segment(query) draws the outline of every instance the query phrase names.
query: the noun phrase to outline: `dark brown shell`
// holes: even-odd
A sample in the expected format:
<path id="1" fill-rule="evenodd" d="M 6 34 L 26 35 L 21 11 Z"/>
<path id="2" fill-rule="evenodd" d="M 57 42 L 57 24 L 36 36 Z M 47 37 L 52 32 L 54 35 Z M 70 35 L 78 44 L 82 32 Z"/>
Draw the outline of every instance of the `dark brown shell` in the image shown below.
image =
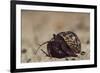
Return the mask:
<path id="1" fill-rule="evenodd" d="M 48 42 L 47 46 L 47 50 L 50 57 L 62 58 L 67 57 L 76 57 L 78 52 L 79 54 L 81 51 L 81 43 L 79 39 L 76 34 L 70 31 L 66 31 L 68 32 L 64 32 L 58 33 L 56 36 L 55 34 L 52 40 Z"/>
<path id="2" fill-rule="evenodd" d="M 68 32 L 62 32 L 57 35 L 59 35 L 63 38 L 66 43 L 70 48 L 71 49 L 76 53 L 80 53 L 81 51 L 81 43 L 79 39 L 76 34 L 70 31 L 66 31 Z"/>

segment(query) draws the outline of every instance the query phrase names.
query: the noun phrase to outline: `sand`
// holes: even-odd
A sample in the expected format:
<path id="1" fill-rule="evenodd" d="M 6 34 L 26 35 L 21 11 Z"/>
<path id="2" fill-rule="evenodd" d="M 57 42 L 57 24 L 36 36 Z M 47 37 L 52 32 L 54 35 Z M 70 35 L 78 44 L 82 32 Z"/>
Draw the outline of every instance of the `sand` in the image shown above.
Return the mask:
<path id="1" fill-rule="evenodd" d="M 21 51 L 22 49 L 21 56 L 21 62 L 25 63 L 28 62 L 26 63 L 33 62 L 40 62 L 57 61 L 62 61 L 69 60 L 67 61 L 74 60 L 86 60 L 90 59 L 90 42 L 89 44 L 90 40 L 90 14 L 88 13 L 82 13 L 66 12 L 58 12 L 42 11 L 36 11 L 22 10 L 21 15 L 22 15 L 21 20 L 21 25 L 22 23 L 21 27 L 22 27 L 21 35 L 22 33 L 21 40 L 22 43 L 21 48 L 22 46 Z M 71 31 L 75 33 L 76 33 L 79 38 L 81 42 L 81 50 L 85 52 L 85 55 L 80 55 L 77 57 L 67 57 L 59 59 L 57 58 L 52 58 L 48 57 L 40 50 L 39 50 L 37 54 L 35 54 L 36 51 L 40 44 L 41 44 L 46 41 L 50 40 L 53 36 L 53 34 L 58 34 L 60 32 L 64 32 L 66 31 Z M 47 45 L 45 45 L 47 44 L 43 45 L 40 49 L 42 49 L 47 52 Z"/>

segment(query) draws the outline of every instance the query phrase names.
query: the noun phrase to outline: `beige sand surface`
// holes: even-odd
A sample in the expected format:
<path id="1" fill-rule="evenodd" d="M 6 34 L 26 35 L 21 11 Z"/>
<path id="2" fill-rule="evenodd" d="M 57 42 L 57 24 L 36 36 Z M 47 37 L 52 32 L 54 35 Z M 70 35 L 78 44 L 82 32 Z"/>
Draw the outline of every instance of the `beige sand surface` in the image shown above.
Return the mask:
<path id="1" fill-rule="evenodd" d="M 25 63 L 26 62 L 39 62 L 56 61 L 63 61 L 67 59 L 64 58 L 60 59 L 56 58 L 52 58 L 52 59 L 46 56 L 45 55 L 40 49 L 36 55 L 35 54 L 35 53 L 37 49 L 39 46 L 39 44 L 41 44 L 46 41 L 50 40 L 53 36 L 54 32 L 56 34 L 60 32 L 68 31 L 72 31 L 77 34 L 77 35 L 79 38 L 81 42 L 82 48 L 81 46 L 82 51 L 85 51 L 86 52 L 85 55 L 79 55 L 79 57 L 74 58 L 77 60 L 85 60 L 90 58 L 90 42 L 89 44 L 90 40 L 90 17 L 89 13 L 80 13 L 64 12 L 58 12 L 36 11 L 22 10 L 21 15 L 22 15 L 21 19 L 22 18 L 21 22 L 22 24 L 22 35 L 21 39 L 22 43 L 22 47 L 21 49 L 22 51 L 21 56 L 22 54 L 21 58 L 21 62 Z M 47 51 L 46 45 L 44 45 L 40 48 L 42 49 L 46 51 Z M 71 57 L 72 58 L 67 58 L 70 60 L 74 59 Z"/>

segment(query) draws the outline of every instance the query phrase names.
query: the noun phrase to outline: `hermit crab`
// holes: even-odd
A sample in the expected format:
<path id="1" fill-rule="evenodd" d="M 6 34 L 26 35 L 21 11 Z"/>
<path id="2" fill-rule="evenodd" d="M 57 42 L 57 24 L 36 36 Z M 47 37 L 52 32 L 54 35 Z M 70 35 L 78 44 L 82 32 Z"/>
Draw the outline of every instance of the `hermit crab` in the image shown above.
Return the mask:
<path id="1" fill-rule="evenodd" d="M 40 45 L 36 52 L 37 54 L 37 52 L 40 48 L 42 45 L 47 44 L 47 52 L 46 52 L 42 49 L 41 49 L 44 54 L 49 57 L 59 58 L 72 57 L 77 57 L 78 55 L 81 51 L 81 44 L 80 40 L 77 35 L 73 32 L 69 31 L 65 31 L 67 32 L 61 32 L 57 34 L 53 34 L 53 38 L 50 40 L 45 42 Z"/>

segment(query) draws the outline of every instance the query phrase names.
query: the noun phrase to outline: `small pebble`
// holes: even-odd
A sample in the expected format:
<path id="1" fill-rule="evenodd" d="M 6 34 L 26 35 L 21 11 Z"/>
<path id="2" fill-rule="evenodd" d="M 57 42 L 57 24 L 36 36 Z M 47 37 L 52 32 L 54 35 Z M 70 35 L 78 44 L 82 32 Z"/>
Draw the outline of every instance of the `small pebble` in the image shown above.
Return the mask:
<path id="1" fill-rule="evenodd" d="M 89 44 L 90 42 L 91 41 L 87 40 L 86 44 Z"/>
<path id="2" fill-rule="evenodd" d="M 73 60 L 77 60 L 74 58 L 70 59 Z"/>
<path id="3" fill-rule="evenodd" d="M 65 58 L 65 60 L 70 60 L 67 58 Z"/>
<path id="4" fill-rule="evenodd" d="M 82 50 L 81 55 L 85 55 L 85 52 L 83 51 Z"/>
<path id="5" fill-rule="evenodd" d="M 29 59 L 28 58 L 27 63 L 31 61 L 31 59 Z"/>
<path id="6" fill-rule="evenodd" d="M 26 49 L 22 49 L 22 53 L 26 53 L 28 51 Z"/>

